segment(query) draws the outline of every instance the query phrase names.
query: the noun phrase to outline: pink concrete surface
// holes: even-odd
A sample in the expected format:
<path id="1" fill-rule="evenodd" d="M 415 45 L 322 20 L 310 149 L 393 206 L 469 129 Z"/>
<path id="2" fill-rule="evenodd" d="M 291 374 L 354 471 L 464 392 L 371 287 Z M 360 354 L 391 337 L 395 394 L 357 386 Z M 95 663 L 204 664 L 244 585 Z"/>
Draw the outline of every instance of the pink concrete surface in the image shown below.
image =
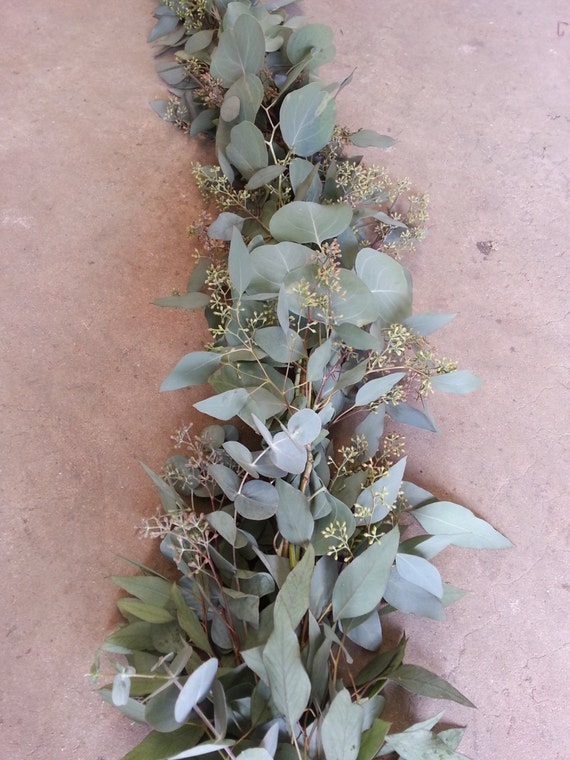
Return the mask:
<path id="1" fill-rule="evenodd" d="M 158 467 L 169 449 L 169 435 L 182 421 L 198 420 L 190 406 L 206 389 L 158 395 L 159 381 L 182 353 L 200 347 L 204 328 L 197 318 L 152 307 L 152 299 L 184 284 L 193 249 L 184 232 L 202 206 L 189 177 L 189 162 L 204 155 L 204 148 L 155 118 L 147 103 L 163 94 L 145 38 L 152 24 L 152 2 L 3 1 L 0 13 L 0 193 L 2 361 L 1 390 L 2 588 L 1 755 L 12 759 L 118 760 L 144 733 L 92 695 L 86 677 L 94 651 L 116 620 L 110 575 L 126 571 L 118 553 L 151 562 L 156 549 L 137 538 L 137 525 L 156 508 L 153 490 L 137 461 Z M 474 509 L 512 539 L 515 548 L 502 552 L 448 551 L 439 564 L 445 579 L 470 591 L 441 624 L 406 619 L 410 659 L 447 676 L 479 706 L 476 710 L 419 699 L 413 705 L 419 718 L 446 708 L 446 721 L 469 725 L 461 750 L 475 760 L 570 758 L 569 704 L 568 439 L 568 249 L 570 121 L 570 10 L 563 0 L 468 0 L 307 2 L 303 4 L 308 17 L 334 26 L 338 60 L 323 74 L 339 80 L 356 68 L 354 84 L 339 97 L 339 120 L 352 127 L 373 127 L 399 138 L 389 153 L 370 150 L 367 158 L 411 179 L 432 198 L 429 239 L 411 260 L 418 310 L 457 311 L 457 320 L 437 337 L 440 349 L 484 376 L 484 388 L 472 397 L 435 396 L 433 406 L 443 434 L 412 433 L 408 438 L 411 468 L 419 483 Z"/>

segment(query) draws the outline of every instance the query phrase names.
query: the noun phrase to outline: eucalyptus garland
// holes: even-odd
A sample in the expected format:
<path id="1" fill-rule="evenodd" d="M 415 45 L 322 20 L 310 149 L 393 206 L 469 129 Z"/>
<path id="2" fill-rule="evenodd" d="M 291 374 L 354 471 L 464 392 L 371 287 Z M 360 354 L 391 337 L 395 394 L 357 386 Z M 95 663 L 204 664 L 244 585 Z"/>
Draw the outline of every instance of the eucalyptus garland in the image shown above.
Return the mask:
<path id="1" fill-rule="evenodd" d="M 350 81 L 325 85 L 316 70 L 335 56 L 330 27 L 287 14 L 288 0 L 261 2 L 214 0 L 162 0 L 150 39 L 168 59 L 157 68 L 172 97 L 152 104 L 158 114 L 193 135 L 211 137 L 218 164 L 192 167 L 198 187 L 217 209 L 214 217 L 202 213 L 192 229 L 200 243 L 186 292 L 159 299 L 158 305 L 203 310 L 211 342 L 182 358 L 163 381 L 162 391 L 209 383 L 214 394 L 193 406 L 217 421 L 195 436 L 189 426 L 177 432 L 175 450 L 159 476 L 148 470 L 161 498 L 161 512 L 146 523 L 145 533 L 161 540 L 161 551 L 173 564 L 170 578 L 139 564 L 140 575 L 113 578 L 129 595 L 117 603 L 126 622 L 105 640 L 93 669 L 94 679 L 104 678 L 102 660 L 113 662 L 114 672 L 99 693 L 131 719 L 148 725 L 152 731 L 124 760 L 178 760 L 197 756 L 246 760 L 369 760 L 385 756 L 416 760 L 465 757 L 456 752 L 463 729 L 435 730 L 442 713 L 395 733 L 386 718 L 385 686 L 392 682 L 415 694 L 472 705 L 451 684 L 419 665 L 405 663 L 406 637 L 390 644 L 383 641 L 384 618 L 396 610 L 438 620 L 462 592 L 444 581 L 431 561 L 445 547 L 505 548 L 510 542 L 464 506 L 441 500 L 406 479 L 400 424 L 436 431 L 426 400 L 434 390 L 466 394 L 479 386 L 477 377 L 436 353 L 427 337 L 452 319 L 448 314 L 412 314 L 412 279 L 399 258 L 423 236 L 427 199 L 410 193 L 408 181 L 393 181 L 381 167 L 364 165 L 351 147 L 389 147 L 394 140 L 367 128 L 353 131 L 336 125 L 335 98 Z"/>

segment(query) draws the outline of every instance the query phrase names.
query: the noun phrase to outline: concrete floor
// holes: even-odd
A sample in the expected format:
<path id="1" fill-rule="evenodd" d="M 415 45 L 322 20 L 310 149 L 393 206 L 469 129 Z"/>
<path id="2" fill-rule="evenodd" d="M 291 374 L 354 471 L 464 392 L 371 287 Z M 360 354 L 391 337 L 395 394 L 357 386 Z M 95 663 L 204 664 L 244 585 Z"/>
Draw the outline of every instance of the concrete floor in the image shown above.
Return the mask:
<path id="1" fill-rule="evenodd" d="M 114 623 L 114 589 L 106 577 L 126 570 L 117 553 L 152 562 L 154 547 L 137 539 L 138 522 L 154 511 L 155 497 L 137 460 L 158 468 L 169 448 L 169 433 L 193 416 L 191 406 L 200 390 L 158 396 L 159 381 L 182 353 L 200 346 L 202 326 L 187 315 L 153 308 L 152 299 L 184 284 L 192 251 L 184 231 L 201 207 L 187 169 L 204 149 L 154 117 L 147 102 L 163 95 L 146 42 L 153 2 L 3 0 L 1 16 L 0 194 L 2 361 L 1 422 L 2 553 L 2 755 L 13 759 L 118 760 L 143 733 L 91 695 L 86 677 L 94 650 Z M 484 388 L 471 398 L 438 396 L 433 404 L 443 435 L 410 435 L 409 458 L 419 482 L 474 509 L 510 537 L 516 548 L 506 552 L 451 551 L 439 564 L 446 579 L 470 591 L 441 624 L 407 621 L 411 659 L 447 676 L 479 706 L 477 712 L 449 704 L 445 718 L 469 726 L 461 750 L 476 760 L 570 758 L 569 704 L 568 439 L 568 243 L 570 147 L 570 15 L 563 0 L 467 0 L 334 3 L 306 0 L 306 14 L 334 25 L 338 55 L 330 78 L 342 79 L 356 66 L 354 85 L 341 95 L 340 120 L 353 127 L 372 127 L 395 135 L 400 143 L 387 154 L 369 151 L 369 162 L 384 162 L 394 174 L 406 174 L 432 198 L 430 237 L 412 262 L 418 310 L 457 311 L 458 319 L 439 336 L 438 346 L 484 376 Z M 436 713 L 441 704 L 420 702 L 417 715 Z"/>

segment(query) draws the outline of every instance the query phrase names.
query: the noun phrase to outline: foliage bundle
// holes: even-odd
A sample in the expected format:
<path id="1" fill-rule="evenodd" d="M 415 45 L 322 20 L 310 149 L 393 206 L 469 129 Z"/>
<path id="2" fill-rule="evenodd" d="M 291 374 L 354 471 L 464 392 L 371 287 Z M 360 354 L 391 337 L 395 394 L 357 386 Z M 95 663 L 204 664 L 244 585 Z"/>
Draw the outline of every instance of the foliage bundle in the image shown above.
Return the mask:
<path id="1" fill-rule="evenodd" d="M 330 28 L 285 13 L 290 1 L 162 0 L 150 40 L 175 57 L 158 67 L 173 96 L 153 105 L 158 114 L 194 135 L 204 133 L 213 139 L 218 165 L 192 168 L 200 190 L 218 206 L 215 220 L 203 214 L 193 229 L 202 242 L 186 293 L 159 299 L 159 305 L 204 310 L 212 341 L 181 359 L 162 384 L 163 391 L 208 383 L 215 393 L 193 406 L 218 421 L 196 435 L 183 428 L 160 477 L 148 470 L 158 489 L 162 512 L 146 524 L 147 535 L 161 538 L 161 550 L 173 563 L 172 579 L 139 565 L 142 575 L 113 578 L 130 595 L 117 603 L 126 623 L 106 639 L 101 652 L 115 657 L 116 675 L 99 693 L 133 720 L 148 724 L 153 731 L 123 760 L 178 760 L 197 756 L 249 760 L 369 760 L 384 756 L 415 760 L 457 758 L 462 729 L 433 730 L 442 714 L 394 733 L 385 719 L 385 686 L 391 682 L 417 694 L 472 704 L 449 683 L 419 666 L 404 662 L 406 639 L 390 645 L 383 641 L 384 620 L 396 610 L 438 620 L 462 592 L 443 581 L 431 560 L 446 547 L 503 548 L 510 542 L 465 507 L 441 500 L 406 479 L 401 435 L 385 428 L 385 420 L 436 431 L 425 400 L 433 390 L 464 394 L 478 387 L 478 378 L 435 353 L 427 338 L 453 315 L 412 314 L 412 277 L 399 260 L 400 252 L 421 238 L 426 199 L 410 195 L 407 182 L 392 182 L 384 171 L 348 154 L 348 147 L 388 147 L 394 141 L 367 128 L 353 132 L 335 125 L 335 98 L 345 85 L 323 85 L 315 71 L 335 56 Z M 101 678 L 99 661 L 92 673 Z"/>

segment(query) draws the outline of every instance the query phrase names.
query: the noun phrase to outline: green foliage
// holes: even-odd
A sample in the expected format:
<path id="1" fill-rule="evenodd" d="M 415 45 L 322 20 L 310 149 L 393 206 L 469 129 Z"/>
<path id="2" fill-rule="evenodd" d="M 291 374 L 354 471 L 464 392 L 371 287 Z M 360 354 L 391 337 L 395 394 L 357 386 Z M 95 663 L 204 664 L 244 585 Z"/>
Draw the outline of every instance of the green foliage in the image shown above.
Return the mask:
<path id="1" fill-rule="evenodd" d="M 406 480 L 401 436 L 385 425 L 386 420 L 436 430 L 426 402 L 431 392 L 468 393 L 479 385 L 476 377 L 436 353 L 426 338 L 453 318 L 449 315 L 412 314 L 412 277 L 396 257 L 421 237 L 426 202 L 410 194 L 408 181 L 392 182 L 381 168 L 367 167 L 347 153 L 347 146 L 387 148 L 395 141 L 367 128 L 355 132 L 335 125 L 335 97 L 348 82 L 326 88 L 316 77 L 316 69 L 335 55 L 330 28 L 286 15 L 287 0 L 259 3 L 242 0 L 162 0 L 150 40 L 175 57 L 158 67 L 174 98 L 153 106 L 160 115 L 194 135 L 203 132 L 212 139 L 219 166 L 194 166 L 198 188 L 219 207 L 215 220 L 203 215 L 193 229 L 201 241 L 199 260 L 185 292 L 158 300 L 158 305 L 204 310 L 211 338 L 208 345 L 181 358 L 160 387 L 171 391 L 208 382 L 215 393 L 193 406 L 218 421 L 195 436 L 185 427 L 176 435 L 176 449 L 159 476 L 145 468 L 158 490 L 163 512 L 146 523 L 145 534 L 161 540 L 161 551 L 174 567 L 171 581 L 140 565 L 141 575 L 113 578 L 130 596 L 117 602 L 126 623 L 108 637 L 101 650 L 116 665 L 100 695 L 130 717 L 155 729 L 123 760 L 161 760 L 202 756 L 250 759 L 368 760 L 395 753 L 404 760 L 454 758 L 462 731 L 432 731 L 441 715 L 395 734 L 383 719 L 385 684 L 392 682 L 416 694 L 472 706 L 451 684 L 420 666 L 404 663 L 406 638 L 391 648 L 383 643 L 383 620 L 395 610 L 439 620 L 461 592 L 445 583 L 431 560 L 445 547 L 504 548 L 510 542 L 465 507 L 440 500 Z M 357 669 L 351 653 L 357 646 L 369 652 L 368 663 Z M 402 537 L 413 516 L 419 534 Z"/>

